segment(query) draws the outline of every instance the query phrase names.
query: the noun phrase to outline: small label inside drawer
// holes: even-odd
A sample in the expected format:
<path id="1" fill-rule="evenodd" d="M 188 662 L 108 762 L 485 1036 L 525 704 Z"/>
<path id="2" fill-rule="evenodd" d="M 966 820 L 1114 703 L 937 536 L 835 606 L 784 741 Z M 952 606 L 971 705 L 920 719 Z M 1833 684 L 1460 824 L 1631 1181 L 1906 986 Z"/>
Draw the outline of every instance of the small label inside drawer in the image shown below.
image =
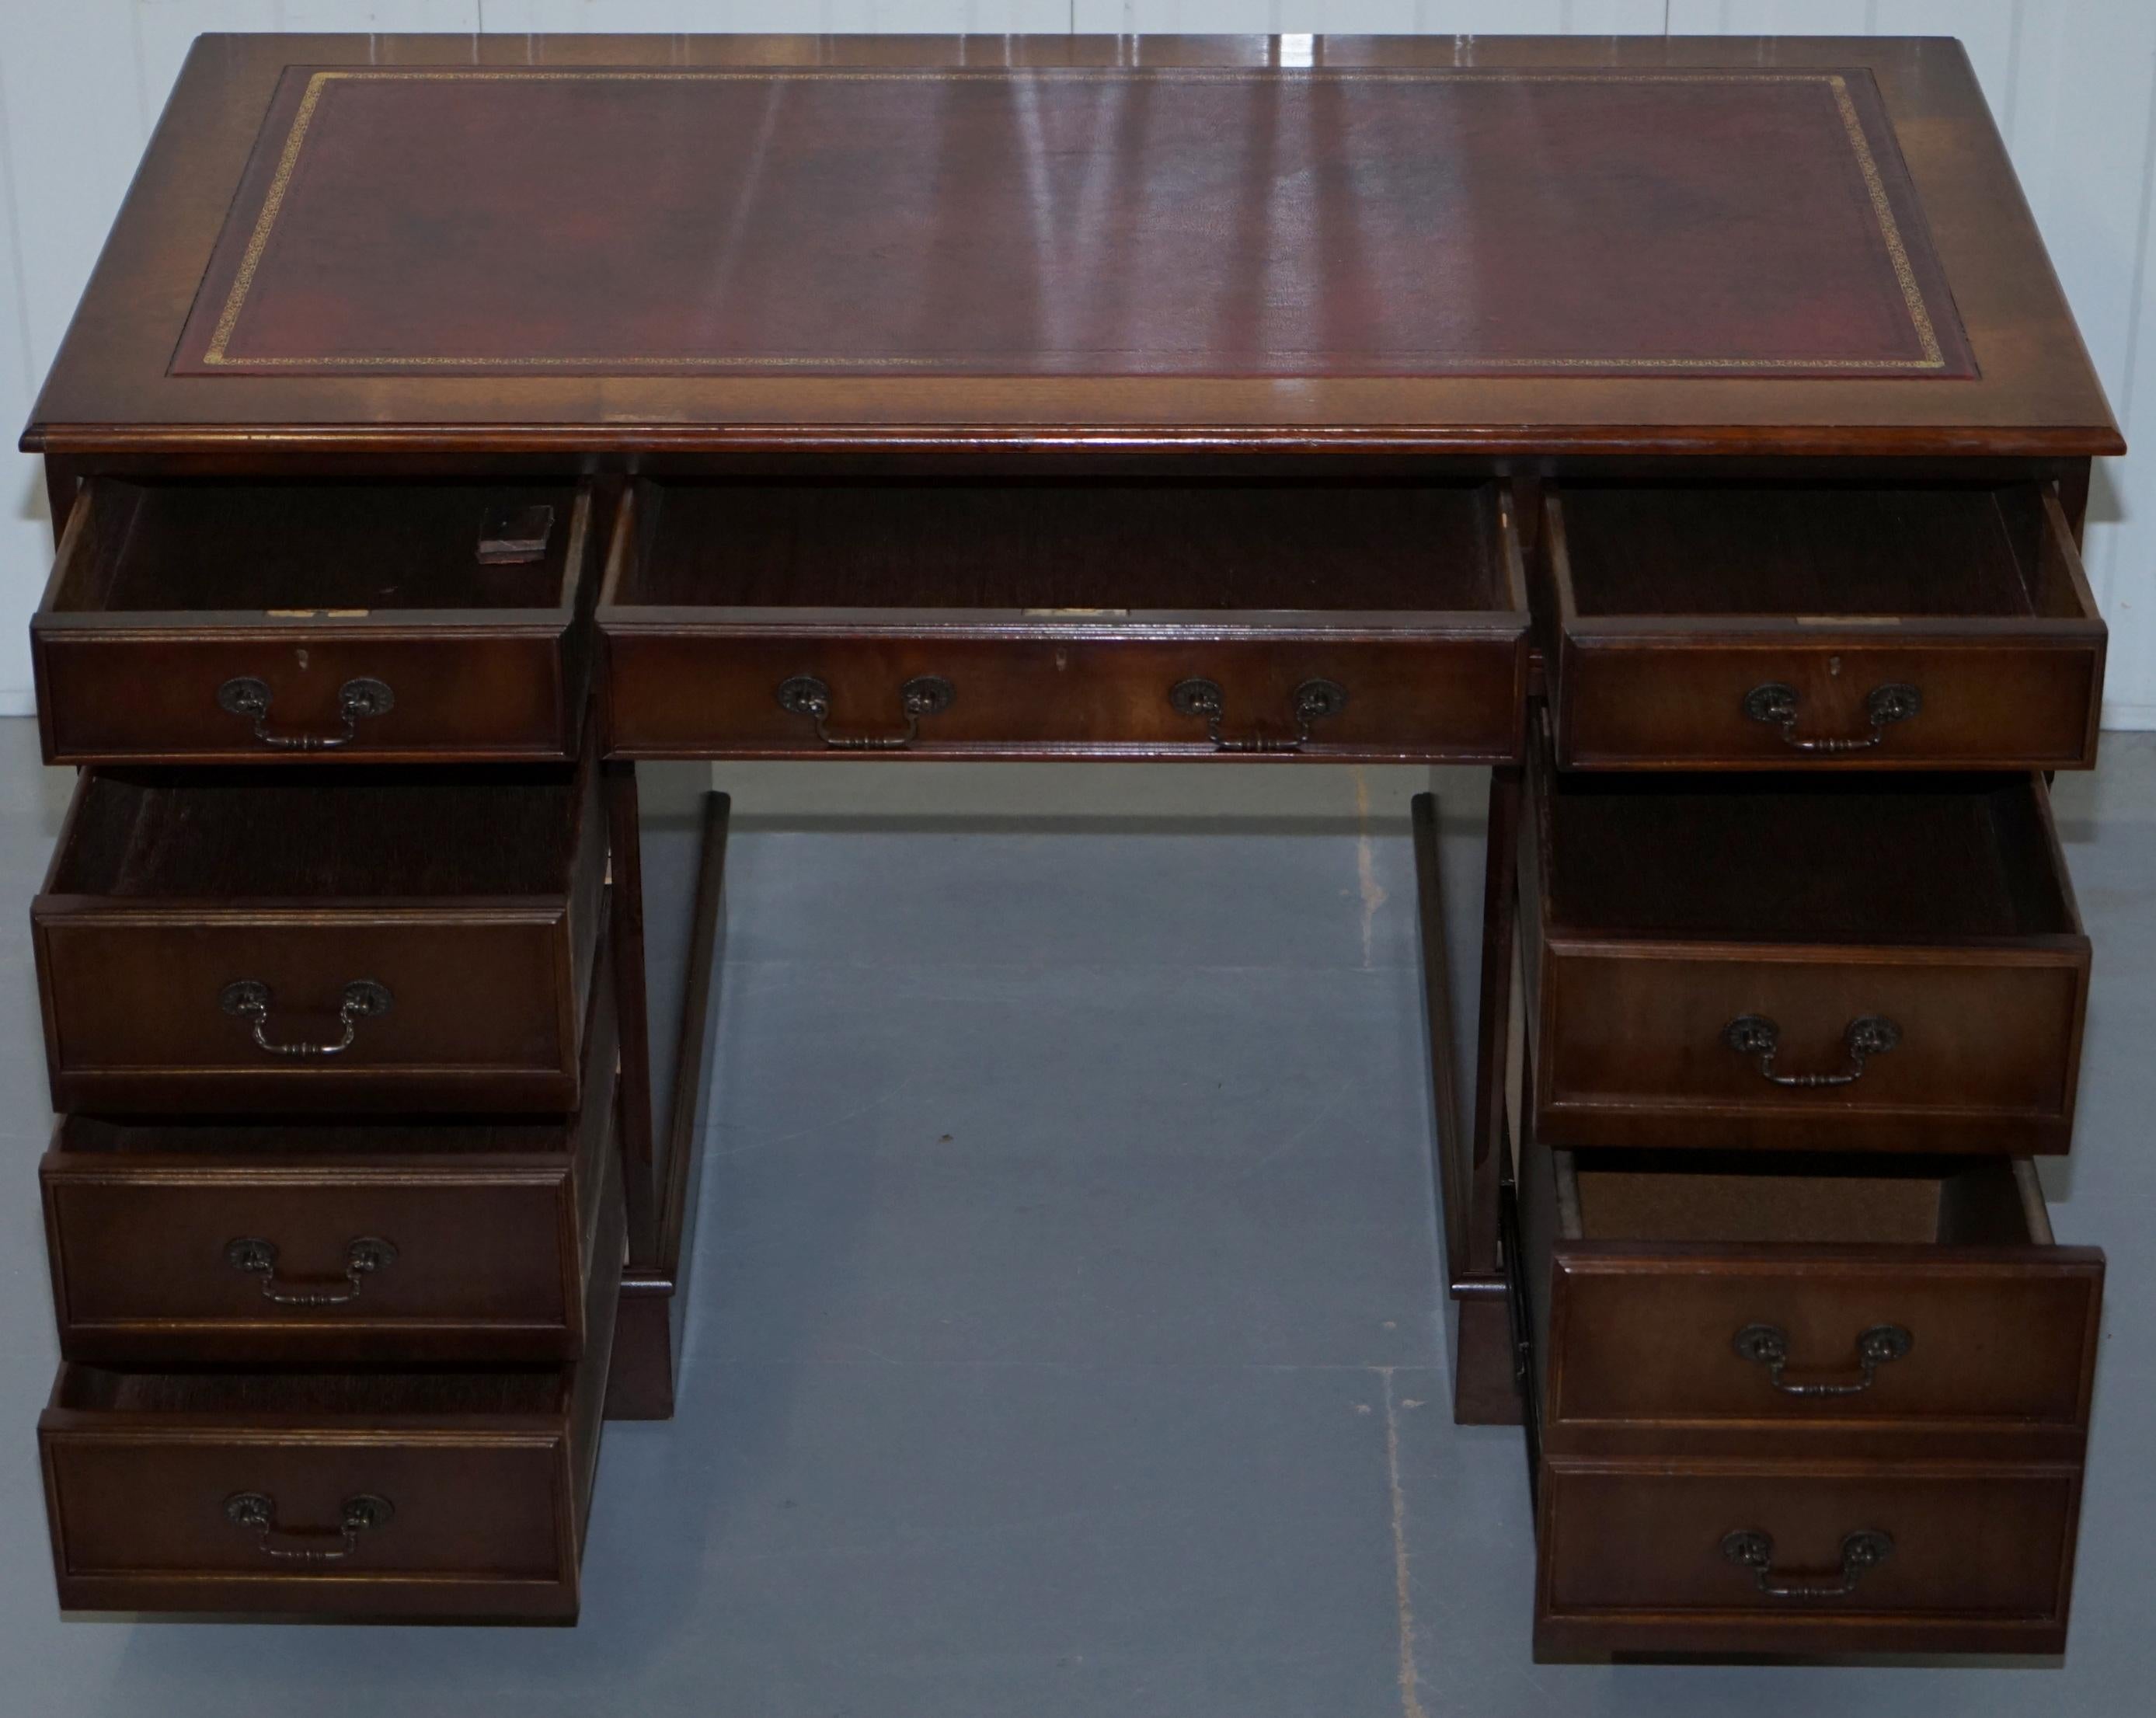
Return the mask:
<path id="1" fill-rule="evenodd" d="M 1100 608 L 1070 607 L 1066 608 L 1028 608 L 1020 611 L 1024 616 L 1042 618 L 1126 618 L 1131 611 L 1126 608 Z"/>
<path id="2" fill-rule="evenodd" d="M 551 505 L 499 506 L 489 509 L 482 522 L 476 552 L 477 561 L 483 565 L 525 564 L 544 561 L 555 512 Z"/>
<path id="3" fill-rule="evenodd" d="M 266 616 L 272 618 L 363 618 L 371 615 L 371 610 L 365 608 L 341 608 L 322 609 L 297 608 L 272 608 L 264 611 Z"/>
<path id="4" fill-rule="evenodd" d="M 1902 625 L 1902 617 L 1897 615 L 1799 615 L 1793 618 L 1799 625 L 1831 626 L 1872 626 L 1893 627 Z"/>

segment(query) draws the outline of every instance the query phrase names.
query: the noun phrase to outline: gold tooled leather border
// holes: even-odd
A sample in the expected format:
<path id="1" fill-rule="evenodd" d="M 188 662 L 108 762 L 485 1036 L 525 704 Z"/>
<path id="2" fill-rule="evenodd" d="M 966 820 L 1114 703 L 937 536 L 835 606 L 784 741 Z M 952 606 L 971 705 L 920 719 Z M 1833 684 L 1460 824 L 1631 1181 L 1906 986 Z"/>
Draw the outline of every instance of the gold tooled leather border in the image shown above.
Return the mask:
<path id="1" fill-rule="evenodd" d="M 429 356 L 244 357 L 231 355 L 230 346 L 326 90 L 343 81 L 932 81 L 1022 77 L 1069 81 L 1251 81 L 1288 75 L 1329 81 L 1414 82 L 1472 80 L 1511 82 L 1682 83 L 1783 82 L 1820 84 L 1829 90 L 1851 145 L 1921 351 L 1917 359 L 1707 357 L 1445 357 L 1442 373 L 1457 375 L 1496 370 L 1633 372 L 1825 372 L 1892 374 L 1943 370 L 1947 361 L 1845 77 L 1840 72 L 1724 70 L 1614 73 L 1589 68 L 1573 72 L 1525 73 L 1454 68 L 1325 68 L 1282 72 L 1272 68 L 1035 68 L 1024 69 L 767 68 L 749 69 L 328 69 L 314 71 L 302 95 L 244 253 L 200 364 L 212 369 L 376 370 L 455 369 L 468 371 L 821 368 L 858 372 L 947 368 L 950 360 L 938 357 L 671 356 L 538 356 L 526 357 Z"/>

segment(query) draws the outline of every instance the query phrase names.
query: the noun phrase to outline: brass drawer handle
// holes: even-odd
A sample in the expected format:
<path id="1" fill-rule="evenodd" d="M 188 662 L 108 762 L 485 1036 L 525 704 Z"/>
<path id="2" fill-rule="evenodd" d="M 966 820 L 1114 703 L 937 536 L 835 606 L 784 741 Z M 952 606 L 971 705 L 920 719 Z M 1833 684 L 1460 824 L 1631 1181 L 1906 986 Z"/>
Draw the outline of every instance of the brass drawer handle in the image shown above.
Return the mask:
<path id="1" fill-rule="evenodd" d="M 354 1044 L 360 1020 L 383 1016 L 391 1011 L 393 1000 L 389 990 L 372 980 L 357 980 L 345 985 L 339 1012 L 342 1036 L 336 1043 L 274 1042 L 265 1032 L 272 994 L 269 985 L 255 980 L 240 980 L 227 985 L 219 995 L 222 1011 L 249 1021 L 254 1042 L 262 1050 L 273 1054 L 293 1057 L 329 1057 L 342 1053 Z"/>
<path id="2" fill-rule="evenodd" d="M 1341 712 L 1349 702 L 1347 689 L 1329 680 L 1313 678 L 1297 685 L 1292 696 L 1293 738 L 1271 740 L 1260 734 L 1247 739 L 1230 740 L 1223 738 L 1220 727 L 1225 713 L 1224 693 L 1217 682 L 1196 676 L 1177 682 L 1168 692 L 1171 707 L 1178 715 L 1205 718 L 1208 737 L 1216 751 L 1225 753 L 1290 753 L 1298 751 L 1312 738 L 1315 723 Z"/>
<path id="3" fill-rule="evenodd" d="M 1844 1036 L 1847 1061 L 1841 1072 L 1795 1075 L 1777 1073 L 1774 1066 L 1779 1047 L 1779 1026 L 1771 1018 L 1748 1014 L 1731 1021 L 1722 1033 L 1726 1045 L 1738 1054 L 1754 1059 L 1760 1076 L 1779 1087 L 1797 1088 L 1850 1086 L 1863 1077 L 1869 1058 L 1892 1052 L 1901 1041 L 1901 1030 L 1892 1020 L 1881 1016 L 1863 1016 L 1850 1021 Z"/>
<path id="4" fill-rule="evenodd" d="M 1845 1597 L 1856 1592 L 1864 1573 L 1884 1562 L 1893 1552 L 1893 1541 L 1887 1533 L 1870 1529 L 1851 1532 L 1840 1543 L 1839 1577 L 1777 1580 L 1773 1566 L 1773 1536 L 1758 1530 L 1738 1530 L 1727 1534 L 1721 1542 L 1723 1556 L 1753 1572 L 1760 1592 L 1776 1600 L 1804 1600 Z"/>
<path id="5" fill-rule="evenodd" d="M 227 1520 L 244 1530 L 255 1534 L 259 1548 L 270 1558 L 316 1564 L 341 1560 L 355 1554 L 362 1535 L 384 1527 L 396 1513 L 388 1499 L 363 1493 L 346 1498 L 341 1505 L 339 1526 L 328 1530 L 286 1530 L 277 1525 L 275 1498 L 259 1492 L 239 1492 L 226 1499 L 223 1508 Z M 301 1543 L 282 1545 L 272 1542 L 280 1536 Z M 320 1543 L 328 1538 L 341 1541 L 334 1546 Z"/>
<path id="6" fill-rule="evenodd" d="M 956 697 L 952 682 L 938 676 L 921 676 L 908 680 L 901 688 L 901 705 L 906 723 L 903 733 L 893 736 L 834 736 L 826 728 L 831 706 L 829 687 L 821 678 L 803 675 L 789 678 L 778 688 L 777 702 L 788 713 L 812 718 L 818 738 L 829 748 L 854 750 L 891 750 L 907 748 L 917 738 L 921 718 L 948 710 Z"/>
<path id="7" fill-rule="evenodd" d="M 224 1255 L 227 1264 L 235 1272 L 259 1276 L 261 1297 L 276 1306 L 316 1307 L 345 1304 L 360 1298 L 366 1278 L 395 1263 L 398 1249 L 389 1241 L 374 1237 L 357 1237 L 347 1243 L 343 1288 L 280 1287 L 275 1274 L 279 1248 L 266 1238 L 237 1237 L 226 1244 Z"/>
<path id="8" fill-rule="evenodd" d="M 1785 1376 L 1789 1344 L 1787 1332 L 1777 1326 L 1754 1323 L 1738 1331 L 1732 1343 L 1736 1352 L 1741 1358 L 1768 1367 L 1772 1386 L 1784 1394 L 1804 1397 L 1851 1397 L 1868 1390 L 1874 1384 L 1879 1367 L 1907 1356 L 1913 1344 L 1907 1330 L 1896 1325 L 1879 1325 L 1866 1330 L 1856 1340 L 1856 1352 L 1861 1375 L 1858 1381 L 1840 1383 L 1789 1381 Z"/>
<path id="9" fill-rule="evenodd" d="M 1852 738 L 1800 739 L 1797 732 L 1799 701 L 1796 689 L 1783 682 L 1768 682 L 1755 687 L 1745 697 L 1743 708 L 1748 718 L 1778 728 L 1782 740 L 1794 750 L 1810 754 L 1840 754 L 1872 748 L 1882 743 L 1887 727 L 1912 718 L 1922 711 L 1922 694 L 1917 687 L 1906 683 L 1887 683 L 1873 688 L 1865 701 L 1870 730 L 1863 736 Z"/>
<path id="10" fill-rule="evenodd" d="M 359 721 L 382 715 L 393 708 L 395 699 L 390 687 L 380 680 L 363 676 L 346 681 L 339 690 L 337 707 L 342 730 L 336 735 L 273 735 L 267 728 L 272 694 L 266 682 L 250 676 L 229 679 L 218 687 L 216 702 L 223 711 L 251 719 L 252 736 L 268 748 L 306 751 L 335 749 L 348 743 L 356 737 Z"/>

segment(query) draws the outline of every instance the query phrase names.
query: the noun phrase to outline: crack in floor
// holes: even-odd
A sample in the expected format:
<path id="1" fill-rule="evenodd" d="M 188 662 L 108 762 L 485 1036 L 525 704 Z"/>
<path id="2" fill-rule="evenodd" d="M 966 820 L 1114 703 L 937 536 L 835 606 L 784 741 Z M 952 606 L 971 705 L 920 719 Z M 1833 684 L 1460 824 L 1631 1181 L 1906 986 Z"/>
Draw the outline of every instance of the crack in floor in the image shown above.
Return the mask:
<path id="1" fill-rule="evenodd" d="M 1428 1718 L 1419 1695 L 1409 1557 L 1406 1532 L 1406 1502 L 1401 1479 L 1398 1412 L 1394 1390 L 1394 1367 L 1378 1368 L 1383 1385 L 1391 1531 L 1393 1542 L 1399 1657 L 1398 1678 L 1404 1718 Z"/>

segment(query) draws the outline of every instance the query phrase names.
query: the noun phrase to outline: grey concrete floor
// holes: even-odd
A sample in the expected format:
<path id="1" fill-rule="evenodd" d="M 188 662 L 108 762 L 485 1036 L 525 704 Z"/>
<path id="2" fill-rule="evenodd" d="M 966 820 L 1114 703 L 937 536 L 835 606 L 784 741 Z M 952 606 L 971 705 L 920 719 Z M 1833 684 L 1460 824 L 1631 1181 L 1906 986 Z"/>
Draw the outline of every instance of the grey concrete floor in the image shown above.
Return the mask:
<path id="1" fill-rule="evenodd" d="M 2101 770 L 2059 784 L 2064 838 L 2097 953 L 2076 1156 L 2044 1168 L 2061 1239 L 2104 1245 L 2111 1263 L 2071 1650 L 2061 1662 L 1820 1668 L 1536 1667 L 1528 1652 L 1532 1549 L 1518 1433 L 1450 1425 L 1445 1325 L 1438 1313 L 1408 802 L 1424 771 L 1258 768 L 970 769 L 911 764 L 726 770 L 737 805 L 730 917 L 682 1407 L 672 1423 L 608 1427 L 574 1631 L 63 1623 L 53 1597 L 32 1431 L 55 1360 L 33 1166 L 49 1120 L 26 916 L 68 784 L 37 767 L 32 724 L 0 721 L 0 857 L 15 897 L 0 919 L 0 1056 L 13 1196 L 1 1202 L 0 1714 L 712 1715 L 712 1718 L 1435 1718 L 1443 1714 L 2145 1714 L 2156 1359 L 2156 737 L 2107 736 Z M 1441 773 L 1459 1023 L 1469 1026 L 1484 779 Z"/>

